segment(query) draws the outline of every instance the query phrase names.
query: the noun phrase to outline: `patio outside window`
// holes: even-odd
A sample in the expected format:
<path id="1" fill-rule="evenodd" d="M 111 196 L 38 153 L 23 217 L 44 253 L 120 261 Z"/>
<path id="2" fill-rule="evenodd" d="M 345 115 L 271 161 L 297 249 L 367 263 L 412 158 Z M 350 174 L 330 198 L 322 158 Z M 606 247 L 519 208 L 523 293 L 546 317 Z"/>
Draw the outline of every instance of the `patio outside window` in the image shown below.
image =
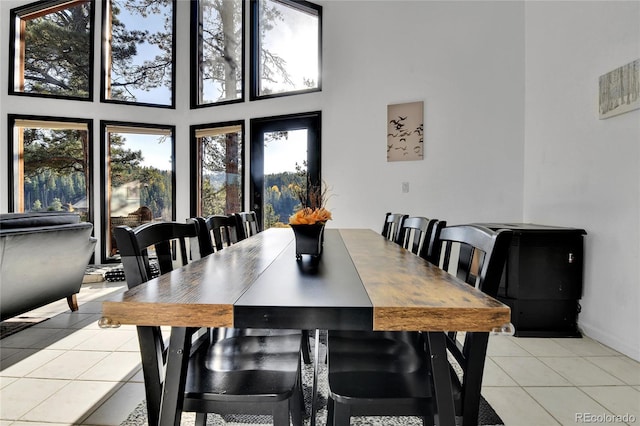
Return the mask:
<path id="1" fill-rule="evenodd" d="M 175 171 L 174 167 L 175 150 L 173 136 L 175 132 L 174 126 L 160 127 L 135 123 L 103 123 L 105 141 L 103 145 L 105 150 L 105 170 L 103 174 L 104 183 L 105 217 L 103 222 L 108 238 L 103 238 L 105 249 L 104 259 L 117 260 L 118 249 L 112 231 L 116 226 L 125 225 L 133 228 L 144 223 L 152 221 L 168 221 L 175 220 Z"/>

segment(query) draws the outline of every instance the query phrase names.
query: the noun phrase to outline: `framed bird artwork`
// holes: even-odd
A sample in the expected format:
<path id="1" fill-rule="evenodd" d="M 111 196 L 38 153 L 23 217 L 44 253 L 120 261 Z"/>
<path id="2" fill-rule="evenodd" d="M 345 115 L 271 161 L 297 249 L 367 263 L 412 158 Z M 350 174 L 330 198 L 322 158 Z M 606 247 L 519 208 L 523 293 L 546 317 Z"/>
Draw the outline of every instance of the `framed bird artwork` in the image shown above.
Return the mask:
<path id="1" fill-rule="evenodd" d="M 387 110 L 387 161 L 409 161 L 422 160 L 424 155 L 424 101 L 395 104 L 388 105 Z"/>

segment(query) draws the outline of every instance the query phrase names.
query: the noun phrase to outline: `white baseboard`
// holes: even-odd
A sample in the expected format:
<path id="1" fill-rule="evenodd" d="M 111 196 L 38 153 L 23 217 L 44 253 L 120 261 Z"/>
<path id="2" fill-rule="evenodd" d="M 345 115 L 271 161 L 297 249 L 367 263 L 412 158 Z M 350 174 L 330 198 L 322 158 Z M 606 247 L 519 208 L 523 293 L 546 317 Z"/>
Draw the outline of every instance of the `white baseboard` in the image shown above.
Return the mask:
<path id="1" fill-rule="evenodd" d="M 610 333 L 584 322 L 580 321 L 579 323 L 579 327 L 583 334 L 627 356 L 635 360 L 640 362 L 640 346 L 633 346 L 630 342 L 621 340 L 618 336 L 614 336 Z"/>

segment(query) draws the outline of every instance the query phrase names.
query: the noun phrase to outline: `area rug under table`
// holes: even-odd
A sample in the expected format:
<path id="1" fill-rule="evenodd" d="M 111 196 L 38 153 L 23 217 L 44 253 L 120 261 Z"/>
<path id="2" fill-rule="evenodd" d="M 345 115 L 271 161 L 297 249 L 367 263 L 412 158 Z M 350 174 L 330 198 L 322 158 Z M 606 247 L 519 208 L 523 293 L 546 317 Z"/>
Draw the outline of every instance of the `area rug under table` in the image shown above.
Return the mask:
<path id="1" fill-rule="evenodd" d="M 267 415 L 231 415 L 225 416 L 209 413 L 207 417 L 207 426 L 263 426 L 272 424 L 272 417 Z M 351 425 L 358 426 L 422 426 L 422 421 L 419 417 L 403 416 L 356 416 L 351 418 Z M 327 365 L 321 362 L 318 367 L 318 392 L 316 404 L 316 426 L 326 426 L 328 385 L 327 380 Z M 303 365 L 303 386 L 306 409 L 305 425 L 310 425 L 311 402 L 313 375 L 313 365 Z M 505 424 L 485 399 L 481 397 L 478 424 L 482 426 L 492 426 Z M 147 425 L 146 404 L 143 400 L 120 426 L 138 426 Z M 182 413 L 182 424 L 193 424 L 195 419 L 195 413 Z M 319 360 L 325 360 L 326 346 L 321 342 Z M 456 418 L 456 423 L 461 425 L 461 418 Z M 312 353 L 314 353 L 313 339 L 311 339 L 312 345 Z"/>
<path id="2" fill-rule="evenodd" d="M 219 415 L 209 413 L 207 419 L 207 426 L 263 426 L 272 424 L 271 416 L 240 415 L 223 417 Z M 351 425 L 358 426 L 422 426 L 422 420 L 416 417 L 399 417 L 381 416 L 377 417 L 357 416 L 351 418 Z M 497 426 L 504 425 L 502 420 L 485 400 L 481 397 L 478 426 Z M 120 426 L 140 426 L 147 425 L 147 419 L 145 402 L 143 401 L 129 416 Z M 324 399 L 325 405 L 319 409 L 316 418 L 316 426 L 326 426 L 326 398 Z M 195 420 L 195 413 L 183 413 L 182 418 L 182 424 L 193 424 Z M 309 425 L 310 421 L 308 417 L 304 419 L 304 425 Z M 456 418 L 456 424 L 461 425 L 461 418 Z M 307 407 L 307 414 L 311 410 Z"/>

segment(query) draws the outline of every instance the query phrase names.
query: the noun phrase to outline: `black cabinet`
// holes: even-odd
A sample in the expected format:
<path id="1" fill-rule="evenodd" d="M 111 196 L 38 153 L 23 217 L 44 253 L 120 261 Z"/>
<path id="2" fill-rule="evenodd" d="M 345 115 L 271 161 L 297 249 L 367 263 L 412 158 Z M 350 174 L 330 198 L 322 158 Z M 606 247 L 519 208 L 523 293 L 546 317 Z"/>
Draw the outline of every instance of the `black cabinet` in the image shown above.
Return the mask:
<path id="1" fill-rule="evenodd" d="M 577 320 L 580 309 L 579 300 L 582 294 L 583 266 L 583 236 L 586 230 L 532 224 L 514 223 L 485 223 L 479 224 L 494 229 L 510 229 L 514 232 L 498 294 L 498 299 L 510 307 L 512 312 L 512 322 L 516 330 L 516 336 L 525 337 L 582 337 L 577 327 Z"/>

